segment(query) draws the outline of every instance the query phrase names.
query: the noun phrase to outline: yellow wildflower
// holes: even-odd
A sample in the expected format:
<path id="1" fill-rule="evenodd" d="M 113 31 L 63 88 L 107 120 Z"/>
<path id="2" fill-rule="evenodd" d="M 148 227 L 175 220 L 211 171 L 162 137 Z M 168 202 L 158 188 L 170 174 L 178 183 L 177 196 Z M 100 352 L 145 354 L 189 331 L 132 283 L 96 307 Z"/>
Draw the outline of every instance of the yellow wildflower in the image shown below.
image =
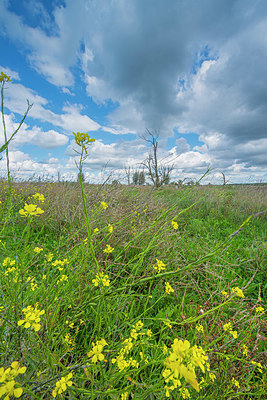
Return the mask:
<path id="1" fill-rule="evenodd" d="M 174 290 L 169 283 L 170 282 L 165 282 L 165 290 L 166 294 L 170 294 L 174 292 Z"/>
<path id="2" fill-rule="evenodd" d="M 45 212 L 40 208 L 36 206 L 38 205 L 31 204 L 27 204 L 25 203 L 24 209 L 19 210 L 20 215 L 24 217 L 34 216 L 38 216 Z"/>
<path id="3" fill-rule="evenodd" d="M 237 336 L 237 331 L 233 331 L 232 329 L 232 325 L 230 321 L 229 323 L 228 323 L 224 325 L 223 324 L 223 329 L 225 332 L 229 332 L 236 340 Z"/>
<path id="4" fill-rule="evenodd" d="M 78 133 L 73 132 L 74 138 L 75 136 L 75 141 L 78 146 L 81 146 L 84 150 L 87 155 L 87 150 L 86 145 L 90 145 L 93 142 L 95 142 L 95 139 L 90 137 L 87 133 L 83 133 L 77 132 Z"/>
<path id="5" fill-rule="evenodd" d="M 161 260 L 157 259 L 156 258 L 157 264 L 156 264 L 152 267 L 159 273 L 163 270 L 165 270 L 165 266 L 166 266 Z"/>
<path id="6" fill-rule="evenodd" d="M 53 257 L 53 253 L 49 252 L 51 253 L 49 253 L 46 255 L 45 256 L 47 261 L 50 262 L 52 261 Z"/>
<path id="7" fill-rule="evenodd" d="M 170 390 L 172 390 L 181 384 L 179 380 L 182 376 L 185 380 L 185 381 L 195 388 L 195 390 L 199 392 L 199 385 L 196 378 L 195 368 L 198 367 L 204 372 L 205 372 L 204 364 L 207 362 L 208 358 L 205 354 L 204 350 L 200 347 L 196 346 L 191 347 L 189 342 L 187 340 L 183 341 L 182 340 L 174 339 L 173 345 L 172 345 L 165 362 L 166 369 L 162 372 L 165 379 L 166 385 L 171 381 L 173 386 L 166 386 L 166 396 L 168 396 Z"/>
<path id="8" fill-rule="evenodd" d="M 225 331 L 229 331 L 230 330 L 232 326 L 231 322 L 228 323 L 223 325 L 223 330 Z"/>
<path id="9" fill-rule="evenodd" d="M 38 254 L 43 251 L 43 248 L 37 247 L 35 247 L 33 251 Z"/>
<path id="10" fill-rule="evenodd" d="M 113 252 L 114 251 L 114 247 L 113 249 L 109 244 L 107 244 L 105 249 L 103 251 L 104 253 L 109 254 Z"/>
<path id="11" fill-rule="evenodd" d="M 237 331 L 230 330 L 229 332 L 234 338 L 235 339 L 236 339 L 238 335 L 237 336 Z"/>
<path id="12" fill-rule="evenodd" d="M 70 372 L 66 377 L 62 377 L 60 380 L 56 382 L 56 385 L 52 393 L 52 396 L 55 398 L 58 394 L 62 394 L 65 390 L 66 391 L 68 386 L 72 386 L 73 382 L 72 383 L 71 379 L 73 376 L 72 372 L 71 374 Z"/>
<path id="13" fill-rule="evenodd" d="M 97 273 L 95 279 L 92 280 L 92 282 L 97 288 L 102 282 L 103 286 L 109 286 L 110 282 L 108 275 L 103 274 L 105 273 L 100 272 L 98 275 Z"/>
<path id="14" fill-rule="evenodd" d="M 152 332 L 149 328 L 146 332 L 146 334 L 149 338 L 150 337 L 152 336 Z"/>
<path id="15" fill-rule="evenodd" d="M 32 196 L 32 197 L 37 200 L 41 202 L 42 203 L 44 203 L 45 199 L 44 195 L 39 193 L 37 193 Z"/>
<path id="16" fill-rule="evenodd" d="M 245 298 L 243 291 L 238 287 L 234 287 L 236 288 L 232 288 L 232 292 L 237 296 L 243 298 Z"/>
<path id="17" fill-rule="evenodd" d="M 36 332 L 40 330 L 41 326 L 40 322 L 41 320 L 40 316 L 44 314 L 46 312 L 43 310 L 38 310 L 38 302 L 33 309 L 32 305 L 27 307 L 28 308 L 23 308 L 22 311 L 24 314 L 24 319 L 18 321 L 18 326 L 24 325 L 25 328 L 30 328 L 34 330 Z"/>
<path id="18" fill-rule="evenodd" d="M 196 327 L 197 331 L 203 333 L 204 333 L 204 329 L 202 324 L 198 324 Z"/>
<path id="19" fill-rule="evenodd" d="M 10 267 L 12 268 L 8 267 L 5 272 L 5 274 L 4 272 L 5 276 L 7 276 L 11 273 L 17 271 L 16 267 Z"/>
<path id="20" fill-rule="evenodd" d="M 165 321 L 162 322 L 171 329 L 172 329 L 172 326 L 169 319 L 168 319 Z"/>
<path id="21" fill-rule="evenodd" d="M 255 310 L 257 314 L 258 313 L 264 312 L 264 308 L 261 306 L 258 307 L 257 306 Z"/>
<path id="22" fill-rule="evenodd" d="M 3 261 L 2 265 L 5 267 L 9 265 L 10 266 L 16 265 L 15 264 L 15 260 L 13 260 L 9 257 L 6 257 Z"/>
<path id="23" fill-rule="evenodd" d="M 1 71 L 0 78 L 0 83 L 5 82 L 12 82 L 11 77 L 2 72 Z"/>
<path id="24" fill-rule="evenodd" d="M 113 226 L 110 224 L 108 224 L 108 232 L 111 233 L 113 232 Z"/>
<path id="25" fill-rule="evenodd" d="M 257 365 L 258 371 L 258 372 L 263 373 L 263 367 L 261 363 L 259 362 L 251 361 L 251 364 L 255 365 L 256 367 Z"/>
<path id="26" fill-rule="evenodd" d="M 244 344 L 242 347 L 242 352 L 245 357 L 248 356 L 248 347 Z"/>
<path id="27" fill-rule="evenodd" d="M 9 400 L 10 398 L 10 396 L 14 396 L 17 398 L 18 398 L 22 395 L 23 391 L 24 390 L 20 387 L 15 387 L 15 386 L 17 383 L 13 380 L 5 382 L 0 386 L 0 397 L 5 396 L 4 400 Z"/>
<path id="28" fill-rule="evenodd" d="M 60 277 L 61 278 L 57 280 L 57 286 L 60 282 L 64 282 L 68 281 L 68 276 L 64 274 Z"/>
<path id="29" fill-rule="evenodd" d="M 209 377 L 212 382 L 214 382 L 216 379 L 216 375 L 213 373 L 209 373 Z"/>
<path id="30" fill-rule="evenodd" d="M 108 208 L 108 204 L 106 202 L 102 201 L 101 204 L 101 205 L 105 211 L 106 208 Z"/>
<path id="31" fill-rule="evenodd" d="M 67 320 L 65 321 L 66 325 L 67 325 L 72 329 L 74 327 L 74 323 L 73 322 L 71 323 Z"/>
<path id="32" fill-rule="evenodd" d="M 177 222 L 173 220 L 171 223 L 172 226 L 174 230 L 177 230 L 178 228 L 178 223 Z"/>
<path id="33" fill-rule="evenodd" d="M 97 340 L 96 344 L 92 343 L 92 350 L 87 353 L 88 357 L 92 357 L 92 362 L 95 363 L 98 361 L 102 361 L 104 360 L 104 356 L 102 353 L 104 346 L 106 346 L 108 343 L 104 340 L 106 339 L 102 339 L 98 341 Z"/>
<path id="34" fill-rule="evenodd" d="M 238 381 L 234 378 L 232 378 L 232 382 L 234 386 L 237 386 L 235 387 L 240 388 L 240 385 Z"/>
<path id="35" fill-rule="evenodd" d="M 34 282 L 35 278 L 33 277 L 28 277 L 26 281 L 26 282 L 30 282 L 32 292 L 33 291 L 35 291 L 38 286 L 37 283 Z"/>

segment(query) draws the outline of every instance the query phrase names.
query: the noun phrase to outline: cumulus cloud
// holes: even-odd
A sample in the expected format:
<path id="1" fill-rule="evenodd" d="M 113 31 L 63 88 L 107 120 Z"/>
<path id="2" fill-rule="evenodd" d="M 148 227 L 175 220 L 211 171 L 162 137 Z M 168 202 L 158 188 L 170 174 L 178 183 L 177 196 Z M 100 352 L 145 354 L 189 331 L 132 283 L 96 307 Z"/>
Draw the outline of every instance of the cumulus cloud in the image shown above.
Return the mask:
<path id="1" fill-rule="evenodd" d="M 266 37 L 266 4 L 264 0 L 228 0 L 224 1 L 204 0 L 199 5 L 192 0 L 186 2 L 170 0 L 167 7 L 165 3 L 160 1 L 123 1 L 111 2 L 107 8 L 105 0 L 94 2 L 66 0 L 66 7 L 60 6 L 54 9 L 54 19 L 57 30 L 53 35 L 47 35 L 44 30 L 25 25 L 20 17 L 9 11 L 7 0 L 2 3 L 0 10 L 3 29 L 13 40 L 19 40 L 28 46 L 30 59 L 34 67 L 55 85 L 67 87 L 73 85 L 73 77 L 69 69 L 80 59 L 88 94 L 97 101 L 104 102 L 108 99 L 121 102 L 121 110 L 111 113 L 110 118 L 112 124 L 137 130 L 145 126 L 151 129 L 161 129 L 162 135 L 170 135 L 175 126 L 187 128 L 185 132 L 194 128 L 219 131 L 232 138 L 243 140 L 253 134 L 261 139 L 265 133 L 267 94 L 262 81 L 266 73 L 267 42 L 262 38 Z M 183 86 L 183 96 L 177 96 Z M 129 117 L 130 106 L 133 113 L 133 118 Z M 197 78 L 193 75 L 198 70 Z"/>
<path id="2" fill-rule="evenodd" d="M 17 71 L 12 70 L 8 67 L 4 67 L 0 65 L 0 71 L 5 73 L 7 75 L 11 77 L 12 77 L 12 81 L 16 80 L 19 81 L 20 81 L 20 77 Z"/>
<path id="3" fill-rule="evenodd" d="M 88 156 L 85 162 L 86 167 L 88 167 L 93 170 L 97 170 L 107 166 L 110 168 L 114 168 L 118 169 L 123 168 L 127 165 L 136 166 L 143 161 L 147 154 L 147 148 L 144 143 L 144 141 L 140 139 L 138 139 L 131 141 L 127 141 L 121 140 L 117 142 L 109 144 L 105 144 L 100 140 L 96 140 L 88 149 Z M 70 156 L 70 160 L 71 164 L 73 161 L 71 159 L 75 157 L 78 159 L 75 150 L 79 150 L 78 146 L 76 145 L 74 140 L 72 140 L 66 151 L 66 155 Z"/>
<path id="4" fill-rule="evenodd" d="M 47 175 L 50 176 L 55 176 L 58 170 L 59 165 L 49 165 L 49 163 L 43 164 L 36 161 L 32 159 L 30 155 L 19 150 L 14 151 L 10 151 L 9 153 L 10 169 L 12 173 L 16 179 L 28 179 L 34 175 L 39 176 Z M 6 176 L 6 160 L 5 155 L 0 161 L 0 176 Z"/>
<path id="5" fill-rule="evenodd" d="M 12 150 L 18 149 L 21 146 L 25 144 L 30 144 L 35 145 L 41 148 L 48 149 L 56 148 L 58 147 L 67 145 L 69 139 L 67 136 L 53 130 L 45 131 L 40 128 L 41 127 L 34 126 L 31 129 L 25 122 L 10 143 L 9 148 Z M 8 139 L 12 134 L 18 127 L 19 123 L 15 121 L 15 117 L 13 113 L 5 116 L 5 122 Z M 4 145 L 4 133 L 2 123 L 0 126 L 0 146 Z"/>
<path id="6" fill-rule="evenodd" d="M 65 132 L 80 131 L 84 131 L 86 132 L 98 130 L 101 126 L 87 115 L 83 114 L 81 109 L 82 107 L 76 104 L 65 104 L 62 108 L 63 112 L 62 114 L 58 114 L 50 110 L 51 104 L 47 99 L 41 96 L 33 90 L 24 86 L 25 85 L 13 83 L 9 86 L 7 90 L 5 90 L 5 106 L 10 110 L 21 115 L 24 114 L 27 106 L 26 99 L 33 105 L 28 116 L 43 122 L 48 122 L 55 126 L 62 128 Z"/>

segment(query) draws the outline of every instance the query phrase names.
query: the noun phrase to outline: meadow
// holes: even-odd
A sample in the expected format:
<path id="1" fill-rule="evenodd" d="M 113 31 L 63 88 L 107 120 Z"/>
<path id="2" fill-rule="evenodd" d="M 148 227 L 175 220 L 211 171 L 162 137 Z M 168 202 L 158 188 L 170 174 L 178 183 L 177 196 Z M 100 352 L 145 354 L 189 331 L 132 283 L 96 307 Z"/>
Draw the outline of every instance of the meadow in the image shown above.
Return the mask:
<path id="1" fill-rule="evenodd" d="M 156 190 L 148 186 L 141 187 L 118 185 L 88 185 L 81 178 L 88 147 L 95 141 L 87 135 L 77 132 L 74 137 L 80 149 L 80 161 L 77 165 L 81 182 L 13 182 L 7 163 L 8 179 L 0 181 L 0 263 L 1 267 L 0 330 L 0 398 L 7 400 L 14 398 L 37 399 L 105 399 L 109 400 L 154 399 L 266 399 L 266 346 L 267 326 L 265 317 L 267 284 L 266 279 L 266 243 L 264 239 L 267 225 L 266 214 L 266 185 L 214 186 L 174 187 L 170 185 Z"/>
<path id="2" fill-rule="evenodd" d="M 213 399 L 263 399 L 266 392 L 266 321 L 264 315 L 267 285 L 266 278 L 264 233 L 267 225 L 263 212 L 266 192 L 265 186 L 215 187 L 201 186 L 177 189 L 170 186 L 154 191 L 149 187 L 83 185 L 83 192 L 78 183 L 13 183 L 10 195 L 6 181 L 0 185 L 1 211 L 1 346 L 0 393 L 5 399 L 8 394 L 31 399 L 49 399 L 55 397 L 69 399 L 156 399 L 172 398 Z M 30 209 L 27 205 L 36 205 Z"/>

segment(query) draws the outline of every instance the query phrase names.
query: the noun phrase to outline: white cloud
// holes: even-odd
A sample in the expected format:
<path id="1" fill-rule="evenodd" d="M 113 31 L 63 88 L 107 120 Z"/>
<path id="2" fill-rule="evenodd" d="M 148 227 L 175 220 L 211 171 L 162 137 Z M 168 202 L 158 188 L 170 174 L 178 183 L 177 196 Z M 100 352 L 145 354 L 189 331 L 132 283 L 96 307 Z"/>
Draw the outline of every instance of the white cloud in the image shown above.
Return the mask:
<path id="1" fill-rule="evenodd" d="M 41 148 L 50 149 L 55 148 L 66 145 L 70 139 L 66 136 L 53 130 L 43 131 L 40 127 L 34 126 L 31 129 L 25 122 L 11 142 L 9 146 L 11 150 L 17 149 L 24 144 L 30 144 L 35 145 Z M 8 139 L 14 131 L 18 128 L 19 124 L 20 123 L 16 122 L 14 114 L 5 115 L 6 128 Z M 4 136 L 3 127 L 1 123 L 0 128 L 0 146 L 5 143 Z"/>
<path id="2" fill-rule="evenodd" d="M 14 71 L 12 70 L 8 67 L 4 67 L 0 65 L 0 72 L 4 72 L 7 75 L 11 77 L 12 77 L 12 81 L 15 80 L 19 81 L 20 79 L 20 77 L 17 71 Z"/>
<path id="3" fill-rule="evenodd" d="M 83 131 L 87 132 L 97 130 L 101 127 L 99 124 L 86 115 L 81 114 L 80 110 L 80 106 L 73 104 L 67 104 L 62 108 L 63 112 L 62 114 L 57 114 L 50 110 L 49 109 L 50 102 L 46 99 L 38 94 L 34 91 L 20 84 L 11 84 L 5 92 L 5 105 L 10 111 L 24 115 L 26 108 L 26 98 L 33 106 L 28 115 L 33 118 L 44 122 L 48 122 L 55 126 L 61 127 L 66 132 L 79 131 Z"/>

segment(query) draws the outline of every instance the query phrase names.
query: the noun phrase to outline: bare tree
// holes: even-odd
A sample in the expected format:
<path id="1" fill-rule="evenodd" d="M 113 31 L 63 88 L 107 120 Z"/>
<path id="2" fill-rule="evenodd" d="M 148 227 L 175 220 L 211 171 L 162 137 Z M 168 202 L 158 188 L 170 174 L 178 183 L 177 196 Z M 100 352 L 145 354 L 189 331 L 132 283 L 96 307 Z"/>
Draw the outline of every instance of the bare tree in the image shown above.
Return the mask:
<path id="1" fill-rule="evenodd" d="M 163 165 L 158 159 L 158 143 L 159 133 L 153 133 L 147 129 L 145 135 L 141 136 L 144 140 L 152 146 L 151 152 L 145 161 L 141 163 L 147 170 L 147 174 L 151 180 L 155 188 L 159 188 L 164 184 L 168 184 L 170 180 L 170 174 L 173 169 L 173 165 Z"/>
<path id="2" fill-rule="evenodd" d="M 225 186 L 226 184 L 226 178 L 224 172 L 221 172 L 223 180 L 223 184 L 221 185 Z"/>

